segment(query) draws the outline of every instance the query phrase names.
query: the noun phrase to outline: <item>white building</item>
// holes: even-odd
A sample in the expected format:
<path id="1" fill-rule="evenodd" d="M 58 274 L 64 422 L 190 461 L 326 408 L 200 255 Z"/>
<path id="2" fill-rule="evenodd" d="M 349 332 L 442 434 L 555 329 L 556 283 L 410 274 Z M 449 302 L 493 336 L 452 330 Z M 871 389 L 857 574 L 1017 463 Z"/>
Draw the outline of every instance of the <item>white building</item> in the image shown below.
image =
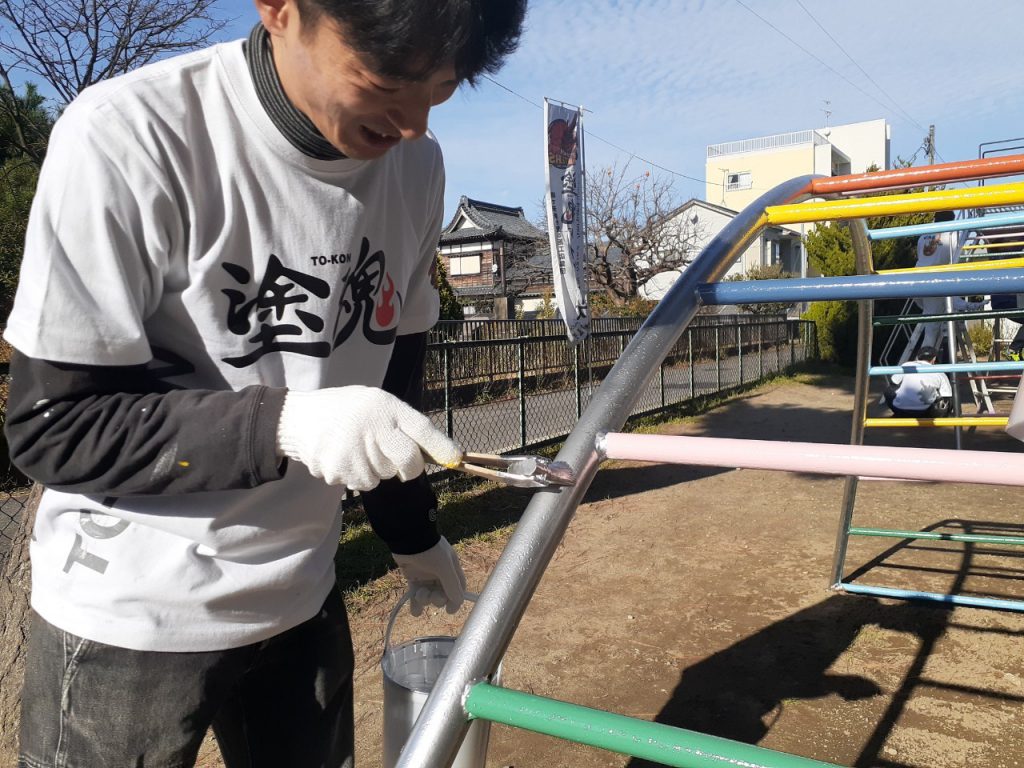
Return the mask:
<path id="1" fill-rule="evenodd" d="M 729 269 L 725 276 L 743 275 L 753 267 L 779 264 L 785 272 L 795 275 L 801 275 L 805 261 L 800 232 L 780 226 L 770 226 L 765 228 Z M 696 247 L 694 256 L 733 219 L 737 212 L 719 205 L 695 199 L 691 199 L 671 213 L 667 218 L 678 222 L 678 226 L 687 228 L 692 234 L 691 240 Z M 680 271 L 668 271 L 656 275 L 639 289 L 643 298 L 659 300 L 680 275 Z"/>
<path id="2" fill-rule="evenodd" d="M 773 187 L 790 179 L 805 175 L 829 176 L 862 173 L 871 168 L 882 170 L 890 168 L 891 127 L 883 118 L 868 121 L 708 145 L 705 172 L 706 199 L 726 210 L 740 211 Z M 776 247 L 771 236 L 762 248 L 778 248 L 780 252 L 762 255 L 762 264 L 782 263 L 785 271 L 804 277 L 815 274 L 813 267 L 809 272 L 803 242 L 806 234 L 814 225 L 798 224 L 792 229 L 801 244 L 787 251 L 784 236 Z"/>
<path id="3" fill-rule="evenodd" d="M 783 182 L 798 176 L 812 174 L 830 176 L 864 172 L 874 165 L 879 171 L 890 168 L 890 125 L 882 119 L 708 145 L 705 171 L 706 197 L 708 201 L 739 212 L 762 194 Z"/>

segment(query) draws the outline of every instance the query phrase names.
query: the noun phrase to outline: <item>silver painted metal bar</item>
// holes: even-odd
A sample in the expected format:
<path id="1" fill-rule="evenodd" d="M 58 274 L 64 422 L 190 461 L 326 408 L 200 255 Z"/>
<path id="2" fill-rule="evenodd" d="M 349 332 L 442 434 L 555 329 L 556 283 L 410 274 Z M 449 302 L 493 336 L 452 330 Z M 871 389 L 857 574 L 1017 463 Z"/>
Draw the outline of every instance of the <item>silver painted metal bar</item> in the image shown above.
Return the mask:
<path id="1" fill-rule="evenodd" d="M 860 300 L 858 304 L 858 334 L 854 400 L 850 445 L 862 445 L 864 436 L 864 422 L 867 412 L 870 383 L 868 374 L 872 346 L 873 324 L 873 300 Z M 842 578 L 859 481 L 859 476 L 848 475 L 844 483 L 844 490 L 834 551 L 832 575 L 830 584 L 833 588 Z M 873 257 L 865 219 L 857 219 L 849 222 L 857 273 L 870 274 L 873 270 Z"/>
<path id="2" fill-rule="evenodd" d="M 699 308 L 697 286 L 719 280 L 759 232 L 764 208 L 806 198 L 813 176 L 803 176 L 778 185 L 740 212 L 708 245 L 680 277 L 644 323 L 607 376 L 556 457 L 576 470 L 576 485 L 541 489 L 534 494 L 471 612 L 445 666 L 423 708 L 395 768 L 439 768 L 450 764 L 469 724 L 463 701 L 472 685 L 487 680 L 500 661 L 581 500 L 597 472 L 599 459 L 595 443 L 598 433 L 620 430 L 646 385 Z"/>

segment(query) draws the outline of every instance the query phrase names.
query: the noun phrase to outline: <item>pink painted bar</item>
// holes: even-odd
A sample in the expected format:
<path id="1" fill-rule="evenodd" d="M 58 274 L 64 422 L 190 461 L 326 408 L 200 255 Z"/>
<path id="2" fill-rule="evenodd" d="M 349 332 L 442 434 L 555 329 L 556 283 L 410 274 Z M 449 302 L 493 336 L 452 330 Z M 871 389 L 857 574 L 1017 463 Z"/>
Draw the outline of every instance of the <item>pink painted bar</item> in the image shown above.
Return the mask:
<path id="1" fill-rule="evenodd" d="M 835 475 L 853 475 L 878 478 L 1024 486 L 1024 454 L 1002 452 L 911 448 L 701 437 L 608 433 L 598 438 L 598 450 L 605 458 L 709 466 L 790 471 Z"/>

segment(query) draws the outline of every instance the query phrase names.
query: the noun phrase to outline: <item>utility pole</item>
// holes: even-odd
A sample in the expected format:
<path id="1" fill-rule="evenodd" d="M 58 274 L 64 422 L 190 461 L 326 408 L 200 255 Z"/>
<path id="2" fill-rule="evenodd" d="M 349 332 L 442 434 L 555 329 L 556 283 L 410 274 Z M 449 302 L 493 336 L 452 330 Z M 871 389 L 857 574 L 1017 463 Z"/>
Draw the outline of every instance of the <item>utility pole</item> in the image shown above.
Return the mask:
<path id="1" fill-rule="evenodd" d="M 930 123 L 928 136 L 926 140 L 926 144 L 929 158 L 929 164 L 934 166 L 935 160 L 935 125 Z"/>

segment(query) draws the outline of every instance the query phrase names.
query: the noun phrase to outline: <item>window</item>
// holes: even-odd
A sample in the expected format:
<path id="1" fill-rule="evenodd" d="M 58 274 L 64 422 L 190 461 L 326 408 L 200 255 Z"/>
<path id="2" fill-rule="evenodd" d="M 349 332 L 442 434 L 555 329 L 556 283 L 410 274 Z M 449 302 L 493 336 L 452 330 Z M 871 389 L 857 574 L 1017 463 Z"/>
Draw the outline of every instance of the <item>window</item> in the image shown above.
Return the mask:
<path id="1" fill-rule="evenodd" d="M 452 276 L 479 274 L 481 270 L 481 257 L 478 252 L 477 254 L 464 256 L 453 256 L 450 258 L 449 275 Z"/>
<path id="2" fill-rule="evenodd" d="M 750 189 L 752 185 L 751 176 L 751 172 L 740 172 L 736 173 L 727 173 L 726 187 L 728 191 Z"/>

